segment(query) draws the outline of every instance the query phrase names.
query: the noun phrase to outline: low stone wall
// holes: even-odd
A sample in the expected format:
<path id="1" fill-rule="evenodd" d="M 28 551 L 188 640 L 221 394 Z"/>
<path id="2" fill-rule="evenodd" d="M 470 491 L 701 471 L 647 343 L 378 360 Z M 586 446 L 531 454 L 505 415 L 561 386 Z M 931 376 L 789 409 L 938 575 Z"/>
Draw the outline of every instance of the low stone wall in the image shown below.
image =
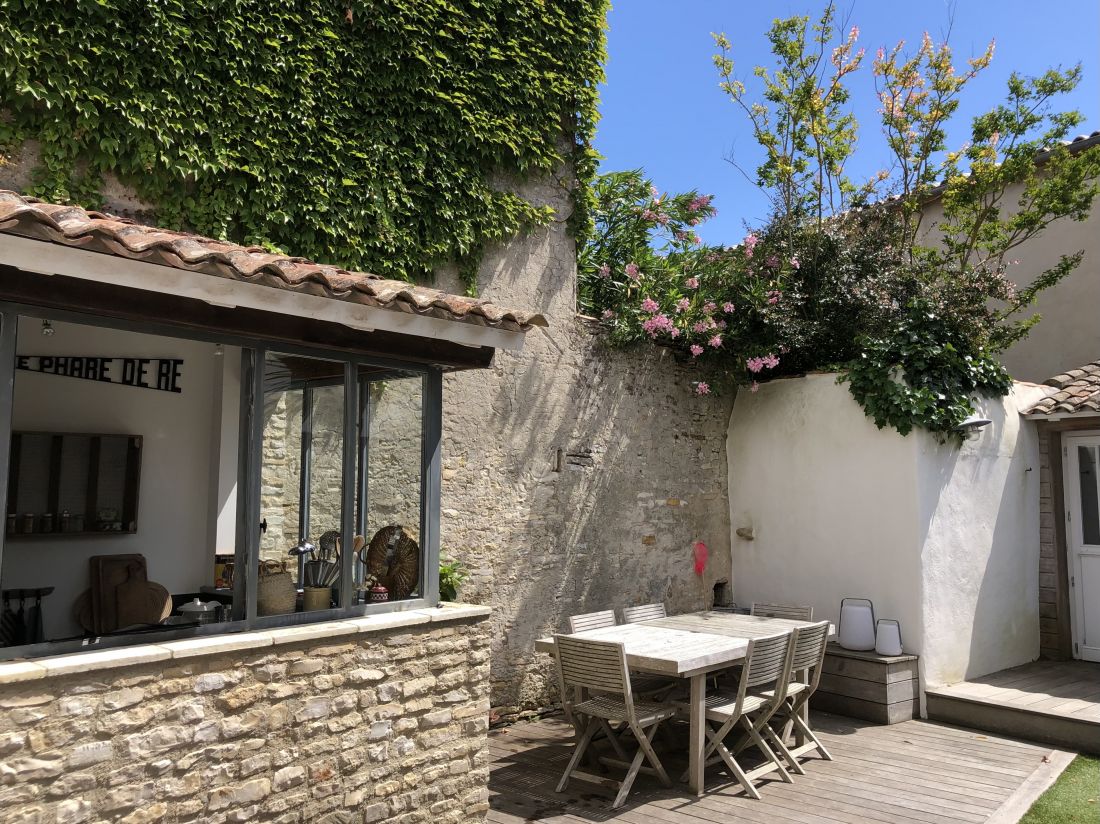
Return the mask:
<path id="1" fill-rule="evenodd" d="M 440 608 L 234 636 L 221 636 L 0 666 L 0 682 L 28 677 L 18 683 L 0 683 L 0 822 L 233 822 L 481 822 L 487 809 L 488 635 L 487 610 Z M 97 666 L 113 655 L 130 661 L 80 673 L 80 657 Z M 259 641 L 242 649 L 223 649 Z"/>

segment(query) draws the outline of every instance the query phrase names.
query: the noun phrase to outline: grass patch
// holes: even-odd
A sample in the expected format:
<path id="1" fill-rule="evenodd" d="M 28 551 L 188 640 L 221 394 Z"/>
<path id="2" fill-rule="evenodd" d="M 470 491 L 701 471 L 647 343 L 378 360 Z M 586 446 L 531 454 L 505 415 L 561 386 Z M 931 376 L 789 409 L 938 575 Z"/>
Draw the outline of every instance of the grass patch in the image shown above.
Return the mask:
<path id="1" fill-rule="evenodd" d="M 1100 759 L 1082 755 L 1076 758 L 1049 789 L 1034 803 L 1026 815 L 1021 819 L 1020 824 L 1096 824 L 1100 819 Z"/>

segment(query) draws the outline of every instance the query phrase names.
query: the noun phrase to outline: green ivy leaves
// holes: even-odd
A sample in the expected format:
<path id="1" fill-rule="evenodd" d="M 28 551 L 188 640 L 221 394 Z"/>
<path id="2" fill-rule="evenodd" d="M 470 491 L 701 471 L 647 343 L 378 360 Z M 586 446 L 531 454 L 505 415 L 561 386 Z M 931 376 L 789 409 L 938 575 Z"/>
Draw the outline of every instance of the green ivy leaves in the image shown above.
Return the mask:
<path id="1" fill-rule="evenodd" d="M 96 208 L 100 178 L 110 171 L 156 207 L 157 222 L 247 244 L 255 244 L 400 279 L 425 279 L 441 264 L 458 263 L 472 289 L 481 249 L 528 226 L 547 223 L 548 211 L 493 187 L 493 177 L 547 174 L 562 162 L 562 129 L 572 133 L 576 173 L 583 184 L 596 170 L 589 146 L 597 117 L 595 88 L 603 78 L 605 0 L 528 3 L 521 0 L 376 0 L 334 4 L 310 0 L 274 4 L 256 0 L 102 0 L 94 4 L 0 3 L 0 91 L 7 116 L 0 125 L 0 143 L 10 146 L 35 138 L 43 149 L 30 194 Z M 588 222 L 583 185 L 572 222 L 582 232 Z"/>

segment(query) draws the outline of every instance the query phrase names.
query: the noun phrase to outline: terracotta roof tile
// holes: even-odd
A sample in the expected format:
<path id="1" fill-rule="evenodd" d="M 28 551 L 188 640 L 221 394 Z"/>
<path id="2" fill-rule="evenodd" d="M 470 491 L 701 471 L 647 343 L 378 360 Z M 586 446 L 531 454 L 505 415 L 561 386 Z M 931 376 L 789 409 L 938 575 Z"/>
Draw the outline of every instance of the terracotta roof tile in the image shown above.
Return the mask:
<path id="1" fill-rule="evenodd" d="M 1029 409 L 1025 414 L 1040 416 L 1100 412 L 1100 359 L 1091 363 L 1047 380 L 1045 384 L 1057 390 Z"/>
<path id="2" fill-rule="evenodd" d="M 309 261 L 303 258 L 271 253 L 259 247 L 247 247 L 196 235 L 142 225 L 128 219 L 67 205 L 52 204 L 0 189 L 0 231 L 157 264 L 270 287 L 302 292 L 389 310 L 514 331 L 527 332 L 531 327 L 549 325 L 541 314 L 500 307 L 486 300 L 451 294 L 434 289 Z"/>

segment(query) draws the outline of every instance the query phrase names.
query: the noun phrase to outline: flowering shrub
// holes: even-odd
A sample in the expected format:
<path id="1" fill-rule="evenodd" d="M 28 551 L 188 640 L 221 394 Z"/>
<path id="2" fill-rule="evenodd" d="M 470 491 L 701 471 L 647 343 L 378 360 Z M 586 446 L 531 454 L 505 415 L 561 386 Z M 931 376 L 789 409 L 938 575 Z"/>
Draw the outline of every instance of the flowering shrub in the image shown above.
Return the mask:
<path id="1" fill-rule="evenodd" d="M 818 370 L 836 370 L 876 423 L 906 433 L 914 426 L 949 434 L 972 410 L 974 393 L 1005 394 L 1011 381 L 994 356 L 1025 335 L 1038 316 L 1018 320 L 1041 290 L 1055 285 L 1079 264 L 1082 253 L 1070 251 L 1025 289 L 1009 281 L 1011 251 L 1062 217 L 1084 220 L 1098 191 L 1100 150 L 1071 153 L 1059 143 L 1082 120 L 1078 112 L 1051 113 L 1051 99 L 1076 87 L 1081 70 L 1050 71 L 1038 78 L 1011 77 L 1006 102 L 974 120 L 971 143 L 960 152 L 946 152 L 946 125 L 966 84 L 990 63 L 992 47 L 957 71 L 949 48 L 925 38 L 911 57 L 899 46 L 880 50 L 872 64 L 880 95 L 882 124 L 897 169 L 857 186 L 845 177 L 844 165 L 855 149 L 856 125 L 843 81 L 863 63 L 855 27 L 833 47 L 832 5 L 811 28 L 805 16 L 776 21 L 769 35 L 778 67 L 754 72 L 764 85 L 763 102 L 746 102 L 746 86 L 735 79 L 728 39 L 716 35 L 721 88 L 744 110 L 766 157 L 756 178 L 772 197 L 774 217 L 731 246 L 702 245 L 694 229 L 716 213 L 710 195 L 661 193 L 639 170 L 599 175 L 593 186 L 595 231 L 578 254 L 581 310 L 600 318 L 614 344 L 659 343 L 708 371 L 692 388 L 701 396 L 730 381 L 756 388 L 760 380 Z M 934 235 L 921 228 L 924 205 L 938 196 L 944 213 Z M 1010 185 L 1021 184 L 1016 202 L 1005 202 Z M 891 188 L 898 198 L 865 205 Z"/>

